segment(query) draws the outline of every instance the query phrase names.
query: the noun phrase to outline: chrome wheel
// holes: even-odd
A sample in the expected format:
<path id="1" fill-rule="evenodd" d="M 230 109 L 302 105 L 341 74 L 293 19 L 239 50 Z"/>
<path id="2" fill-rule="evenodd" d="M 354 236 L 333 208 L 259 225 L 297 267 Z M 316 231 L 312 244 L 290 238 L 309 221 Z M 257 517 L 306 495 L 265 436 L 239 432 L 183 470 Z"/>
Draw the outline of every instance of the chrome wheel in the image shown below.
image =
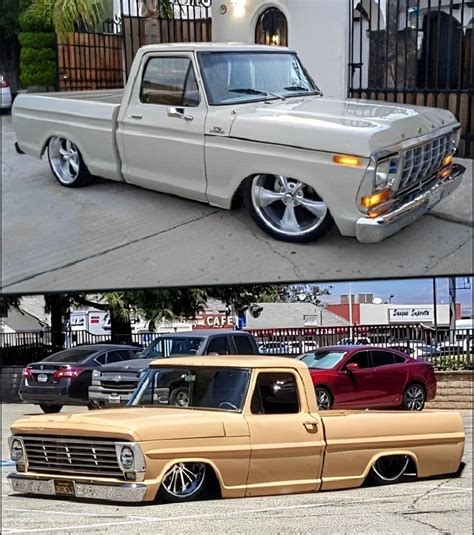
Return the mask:
<path id="1" fill-rule="evenodd" d="M 199 492 L 204 483 L 206 472 L 206 466 L 201 463 L 178 463 L 171 468 L 164 476 L 162 484 L 164 489 L 172 496 L 178 498 L 187 498 Z"/>
<path id="2" fill-rule="evenodd" d="M 251 190 L 251 196 L 253 205 L 260 219 L 272 230 L 282 235 L 295 238 L 314 232 L 325 221 L 328 214 L 328 207 L 317 195 L 313 188 L 298 180 L 280 175 L 258 175 L 252 179 Z"/>
<path id="3" fill-rule="evenodd" d="M 382 457 L 375 462 L 372 469 L 375 474 L 382 482 L 391 483 L 395 482 L 401 478 L 405 472 L 408 466 L 410 460 L 408 456 L 389 456 L 387 457 Z"/>
<path id="4" fill-rule="evenodd" d="M 425 393 L 423 388 L 419 385 L 411 385 L 406 389 L 404 396 L 404 405 L 407 410 L 414 411 L 419 411 L 423 410 L 425 403 Z"/>
<path id="5" fill-rule="evenodd" d="M 79 176 L 81 162 L 79 152 L 75 144 L 65 138 L 53 137 L 50 141 L 48 147 L 50 163 L 54 173 L 60 182 L 66 185 L 69 185 L 75 182 Z"/>
<path id="6" fill-rule="evenodd" d="M 172 392 L 170 398 L 170 404 L 173 405 L 178 406 L 185 407 L 189 406 L 189 392 L 187 388 L 179 388 Z"/>
<path id="7" fill-rule="evenodd" d="M 327 410 L 331 409 L 332 403 L 331 397 L 329 393 L 326 389 L 322 388 L 317 388 L 316 391 L 316 395 L 318 407 L 321 410 Z"/>

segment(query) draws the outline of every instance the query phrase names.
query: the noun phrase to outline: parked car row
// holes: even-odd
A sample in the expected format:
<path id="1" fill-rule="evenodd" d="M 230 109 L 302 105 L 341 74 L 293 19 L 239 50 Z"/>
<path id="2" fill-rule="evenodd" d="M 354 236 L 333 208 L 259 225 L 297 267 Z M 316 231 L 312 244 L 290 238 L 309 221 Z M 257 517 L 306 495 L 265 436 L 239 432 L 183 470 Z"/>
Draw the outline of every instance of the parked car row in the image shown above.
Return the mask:
<path id="1" fill-rule="evenodd" d="M 63 405 L 88 405 L 91 410 L 128 404 L 152 360 L 173 357 L 231 355 L 258 355 L 265 349 L 272 355 L 272 346 L 258 346 L 254 337 L 245 331 L 225 330 L 201 330 L 162 335 L 157 338 L 143 351 L 133 345 L 100 344 L 77 347 L 59 352 L 25 368 L 19 392 L 21 400 L 38 404 L 45 413 L 59 412 Z M 434 398 L 436 393 L 436 382 L 433 366 L 429 363 L 415 360 L 397 347 L 384 348 L 355 344 L 319 348 L 314 347 L 296 358 L 308 365 L 315 389 L 318 405 L 321 410 L 336 408 L 378 408 L 399 407 L 409 410 L 422 410 L 426 402 Z M 189 401 L 188 387 L 179 376 L 172 380 L 160 394 L 162 403 L 186 405 Z"/>

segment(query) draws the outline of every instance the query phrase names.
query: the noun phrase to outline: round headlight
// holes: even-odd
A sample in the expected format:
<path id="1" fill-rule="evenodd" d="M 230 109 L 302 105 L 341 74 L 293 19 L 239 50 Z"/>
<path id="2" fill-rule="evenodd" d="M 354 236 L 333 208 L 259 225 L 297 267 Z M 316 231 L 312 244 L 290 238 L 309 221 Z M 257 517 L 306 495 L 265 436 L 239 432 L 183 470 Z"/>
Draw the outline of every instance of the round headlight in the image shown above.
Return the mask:
<path id="1" fill-rule="evenodd" d="M 123 468 L 127 470 L 133 468 L 134 464 L 134 454 L 131 448 L 127 447 L 123 447 L 120 453 L 120 461 Z"/>
<path id="2" fill-rule="evenodd" d="M 11 444 L 10 452 L 11 456 L 11 459 L 16 462 L 21 461 L 24 455 L 23 447 L 21 441 L 17 439 L 14 439 Z"/>

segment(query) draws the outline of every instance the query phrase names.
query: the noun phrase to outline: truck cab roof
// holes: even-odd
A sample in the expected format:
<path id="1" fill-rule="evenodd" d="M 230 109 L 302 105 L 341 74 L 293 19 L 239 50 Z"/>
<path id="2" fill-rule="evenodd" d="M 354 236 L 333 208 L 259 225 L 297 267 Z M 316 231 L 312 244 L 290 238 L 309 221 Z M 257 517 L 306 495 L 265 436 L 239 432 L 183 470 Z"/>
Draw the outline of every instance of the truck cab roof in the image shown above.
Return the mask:
<path id="1" fill-rule="evenodd" d="M 276 356 L 244 355 L 231 355 L 229 356 L 199 356 L 159 359 L 155 360 L 150 363 L 150 367 L 176 367 L 180 366 L 191 367 L 195 366 L 212 367 L 255 368 L 282 368 L 307 370 L 307 366 L 301 361 L 295 359 Z"/>

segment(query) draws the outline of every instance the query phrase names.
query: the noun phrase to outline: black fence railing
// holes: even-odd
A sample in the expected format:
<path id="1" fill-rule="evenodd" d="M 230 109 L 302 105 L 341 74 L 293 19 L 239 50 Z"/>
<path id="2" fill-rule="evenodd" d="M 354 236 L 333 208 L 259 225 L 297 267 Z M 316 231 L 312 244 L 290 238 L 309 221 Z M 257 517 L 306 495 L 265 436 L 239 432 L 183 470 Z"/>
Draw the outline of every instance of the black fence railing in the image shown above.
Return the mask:
<path id="1" fill-rule="evenodd" d="M 337 327 L 319 327 L 249 330 L 255 337 L 261 353 L 272 355 L 297 355 L 325 346 L 348 344 L 370 345 L 401 350 L 416 359 L 431 362 L 438 369 L 473 369 L 474 337 L 474 329 L 460 329 L 450 330 L 446 328 L 432 329 L 425 326 L 403 325 L 376 325 L 372 326 Z M 23 332 L 0 334 L 0 344 L 3 366 L 24 365 L 41 359 L 64 348 L 90 344 L 111 343 L 111 335 L 96 335 L 86 331 L 62 332 L 62 343 L 53 346 L 51 332 L 44 332 Z M 113 336 L 114 343 L 133 343 L 144 348 L 157 337 L 159 333 L 137 333 L 130 336 Z"/>
<path id="2" fill-rule="evenodd" d="M 462 125 L 462 140 L 459 150 L 461 156 L 470 157 L 474 156 L 474 67 L 473 54 L 474 46 L 472 1 L 465 0 L 386 0 L 384 9 L 379 3 L 373 1 L 349 0 L 351 19 L 349 42 L 349 96 L 359 98 L 365 98 L 444 108 L 453 112 Z"/>

